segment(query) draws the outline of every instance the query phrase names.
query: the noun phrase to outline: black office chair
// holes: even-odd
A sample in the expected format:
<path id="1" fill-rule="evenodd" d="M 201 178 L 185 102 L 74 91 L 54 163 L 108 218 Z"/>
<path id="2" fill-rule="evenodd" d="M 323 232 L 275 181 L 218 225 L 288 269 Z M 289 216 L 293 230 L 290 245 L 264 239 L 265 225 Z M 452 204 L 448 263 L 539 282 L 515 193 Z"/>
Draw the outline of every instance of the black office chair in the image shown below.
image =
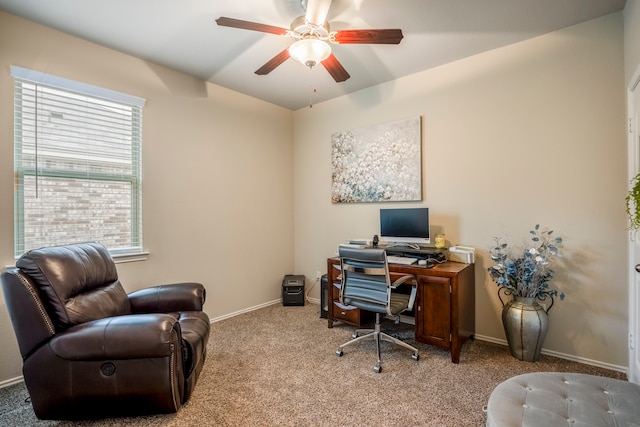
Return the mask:
<path id="1" fill-rule="evenodd" d="M 386 254 L 383 249 L 366 249 L 339 247 L 339 254 L 341 261 L 341 267 L 342 283 L 340 293 L 340 303 L 376 313 L 375 329 L 357 329 L 353 335 L 353 339 L 340 346 L 336 352 L 337 356 L 342 356 L 344 347 L 365 339 L 374 339 L 376 344 L 377 360 L 374 370 L 379 373 L 382 369 L 381 362 L 380 345 L 381 339 L 401 346 L 413 351 L 412 358 L 417 361 L 419 357 L 418 349 L 381 331 L 381 314 L 394 317 L 398 323 L 400 313 L 412 309 L 417 289 L 417 284 L 414 275 L 404 275 L 392 283 L 390 277 Z M 411 280 L 413 284 L 410 295 L 391 291 Z"/>

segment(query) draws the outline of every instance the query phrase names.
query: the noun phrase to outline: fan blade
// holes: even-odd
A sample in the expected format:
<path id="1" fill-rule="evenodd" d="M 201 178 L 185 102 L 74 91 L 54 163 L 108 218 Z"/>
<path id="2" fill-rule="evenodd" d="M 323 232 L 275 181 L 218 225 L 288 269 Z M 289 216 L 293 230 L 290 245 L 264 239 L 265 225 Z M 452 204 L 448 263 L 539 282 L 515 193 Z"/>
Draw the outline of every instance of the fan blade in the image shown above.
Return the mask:
<path id="1" fill-rule="evenodd" d="M 250 30 L 267 33 L 270 33 L 279 35 L 283 35 L 287 34 L 287 29 L 279 27 L 258 23 L 225 17 L 221 17 L 216 19 L 216 23 L 221 26 L 225 26 L 230 27 Z"/>
<path id="2" fill-rule="evenodd" d="M 321 26 L 325 23 L 332 1 L 333 0 L 308 0 L 306 7 L 305 21 L 315 25 Z"/>
<path id="3" fill-rule="evenodd" d="M 335 56 L 336 55 L 332 54 L 321 63 L 334 79 L 337 82 L 342 82 L 350 78 L 350 76 Z"/>
<path id="4" fill-rule="evenodd" d="M 369 30 L 341 30 L 336 33 L 335 37 L 335 41 L 340 44 L 399 44 L 403 37 L 402 30 L 400 29 L 373 29 Z"/>
<path id="5" fill-rule="evenodd" d="M 255 71 L 255 74 L 261 75 L 265 75 L 269 73 L 288 59 L 290 56 L 288 48 L 286 48 L 262 66 L 262 67 Z"/>

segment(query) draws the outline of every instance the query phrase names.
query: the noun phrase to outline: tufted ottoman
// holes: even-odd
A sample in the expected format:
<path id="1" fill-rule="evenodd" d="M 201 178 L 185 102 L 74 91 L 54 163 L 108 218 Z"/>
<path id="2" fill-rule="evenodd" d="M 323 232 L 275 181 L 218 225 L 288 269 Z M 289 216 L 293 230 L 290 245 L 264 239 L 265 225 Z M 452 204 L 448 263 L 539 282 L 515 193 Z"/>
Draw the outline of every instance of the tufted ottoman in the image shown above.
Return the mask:
<path id="1" fill-rule="evenodd" d="M 546 427 L 561 426 L 565 427 L 608 426 L 631 426 L 640 427 L 640 385 L 621 380 L 584 374 L 541 372 L 519 375 L 504 381 L 495 388 L 488 401 L 486 426 L 491 427 L 535 426 Z"/>

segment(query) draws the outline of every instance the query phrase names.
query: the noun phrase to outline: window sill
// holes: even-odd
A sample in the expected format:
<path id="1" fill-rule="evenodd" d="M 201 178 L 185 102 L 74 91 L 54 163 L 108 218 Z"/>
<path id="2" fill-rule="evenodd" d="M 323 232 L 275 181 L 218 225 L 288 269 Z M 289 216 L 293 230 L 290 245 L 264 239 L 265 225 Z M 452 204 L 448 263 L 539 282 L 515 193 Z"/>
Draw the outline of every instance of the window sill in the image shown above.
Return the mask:
<path id="1" fill-rule="evenodd" d="M 116 264 L 123 263 L 135 262 L 146 261 L 149 255 L 149 252 L 140 252 L 142 253 L 128 254 L 124 254 L 112 255 L 113 260 Z"/>

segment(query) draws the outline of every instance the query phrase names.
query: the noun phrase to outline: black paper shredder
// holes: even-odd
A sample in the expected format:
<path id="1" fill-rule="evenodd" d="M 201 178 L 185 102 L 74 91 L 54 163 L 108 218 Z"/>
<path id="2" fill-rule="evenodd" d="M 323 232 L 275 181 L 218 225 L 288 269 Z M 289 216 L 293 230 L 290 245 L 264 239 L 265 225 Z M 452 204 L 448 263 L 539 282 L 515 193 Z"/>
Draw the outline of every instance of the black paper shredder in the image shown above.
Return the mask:
<path id="1" fill-rule="evenodd" d="M 282 284 L 282 302 L 283 306 L 304 306 L 305 300 L 304 288 L 305 286 L 305 275 L 285 275 Z"/>

